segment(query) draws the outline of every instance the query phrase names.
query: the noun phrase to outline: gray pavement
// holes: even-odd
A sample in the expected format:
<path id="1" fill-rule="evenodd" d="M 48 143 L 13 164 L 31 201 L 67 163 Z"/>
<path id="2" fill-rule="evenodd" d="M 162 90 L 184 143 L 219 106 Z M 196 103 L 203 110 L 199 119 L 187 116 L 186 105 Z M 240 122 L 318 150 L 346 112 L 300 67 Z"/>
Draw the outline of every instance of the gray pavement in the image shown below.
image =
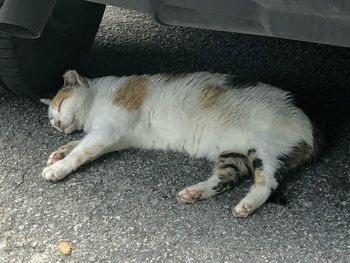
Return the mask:
<path id="1" fill-rule="evenodd" d="M 350 262 L 350 106 L 350 49 L 285 40 L 184 28 L 158 26 L 145 15 L 120 9 L 108 8 L 91 53 L 78 69 L 89 76 L 100 76 L 108 74 L 125 74 L 208 70 L 239 74 L 277 85 L 294 93 L 302 105 L 318 109 L 312 111 L 328 136 L 328 147 L 319 162 L 289 177 L 285 191 L 288 201 L 287 206 L 268 203 L 247 219 L 236 219 L 231 214 L 231 207 L 243 197 L 249 186 L 248 182 L 228 192 L 208 200 L 189 205 L 179 205 L 175 199 L 175 194 L 184 187 L 207 178 L 211 171 L 211 164 L 204 160 L 197 160 L 181 153 L 138 150 L 134 149 L 107 155 L 80 169 L 73 175 L 56 184 L 45 182 L 40 176 L 48 155 L 62 144 L 81 136 L 80 134 L 66 136 L 58 133 L 49 126 L 45 107 L 25 98 L 14 98 L 8 95 L 0 95 L 0 262 L 210 262 Z M 73 248 L 71 256 L 63 256 L 56 247 L 61 240 L 70 240 Z"/>

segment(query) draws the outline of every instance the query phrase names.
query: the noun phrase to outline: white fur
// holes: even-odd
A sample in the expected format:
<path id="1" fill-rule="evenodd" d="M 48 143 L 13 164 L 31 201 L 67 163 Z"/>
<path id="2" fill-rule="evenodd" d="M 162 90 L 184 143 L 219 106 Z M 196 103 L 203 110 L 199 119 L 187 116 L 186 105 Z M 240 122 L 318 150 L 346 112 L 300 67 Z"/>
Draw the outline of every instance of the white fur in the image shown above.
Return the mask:
<path id="1" fill-rule="evenodd" d="M 71 151 L 67 157 L 44 169 L 43 177 L 48 180 L 60 180 L 77 168 L 83 163 L 93 159 L 107 152 L 115 151 L 131 147 L 146 148 L 153 148 L 186 152 L 195 157 L 204 157 L 214 161 L 222 151 L 233 151 L 244 154 L 250 149 L 257 149 L 257 155 L 264 163 L 263 175 L 266 180 L 266 187 L 253 187 L 248 195 L 236 208 L 237 212 L 242 206 L 246 205 L 253 210 L 262 204 L 268 197 L 271 191 L 277 184 L 273 176 L 279 164 L 278 157 L 288 154 L 297 143 L 305 141 L 308 145 L 312 145 L 313 140 L 311 123 L 305 114 L 292 104 L 289 93 L 262 83 L 256 86 L 247 88 L 233 88 L 217 103 L 211 107 L 205 108 L 200 104 L 199 99 L 202 89 L 208 85 L 226 86 L 227 75 L 200 72 L 186 75 L 173 81 L 166 82 L 163 74 L 147 76 L 149 83 L 147 96 L 140 110 L 130 112 L 122 107 L 112 104 L 112 99 L 115 92 L 129 78 L 106 77 L 95 79 L 86 79 L 86 82 L 73 87 L 74 96 L 65 100 L 62 104 L 60 113 L 49 107 L 49 117 L 52 118 L 51 124 L 55 127 L 54 122 L 60 119 L 62 127 L 58 130 L 69 133 L 75 130 L 83 129 L 87 134 L 75 148 Z M 85 149 L 97 146 L 99 150 L 93 158 L 82 157 Z"/>

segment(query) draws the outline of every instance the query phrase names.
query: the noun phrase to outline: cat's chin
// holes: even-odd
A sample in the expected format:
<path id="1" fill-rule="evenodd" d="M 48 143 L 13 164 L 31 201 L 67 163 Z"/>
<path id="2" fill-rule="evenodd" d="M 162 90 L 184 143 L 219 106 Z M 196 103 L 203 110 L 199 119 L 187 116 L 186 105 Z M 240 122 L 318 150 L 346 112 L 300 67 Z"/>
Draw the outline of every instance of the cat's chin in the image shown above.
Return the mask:
<path id="1" fill-rule="evenodd" d="M 68 126 L 67 128 L 63 129 L 63 131 L 65 134 L 69 134 L 73 133 L 76 129 L 76 127 L 74 126 Z"/>

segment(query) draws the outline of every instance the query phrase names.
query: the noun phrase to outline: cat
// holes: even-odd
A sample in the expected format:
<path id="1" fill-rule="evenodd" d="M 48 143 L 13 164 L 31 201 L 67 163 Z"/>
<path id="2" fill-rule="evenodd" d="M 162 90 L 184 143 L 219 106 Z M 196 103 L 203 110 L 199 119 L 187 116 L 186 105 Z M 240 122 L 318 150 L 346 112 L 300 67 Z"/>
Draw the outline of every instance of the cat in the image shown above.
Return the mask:
<path id="1" fill-rule="evenodd" d="M 235 217 L 246 217 L 265 202 L 278 185 L 275 175 L 279 169 L 292 169 L 309 163 L 319 155 L 320 143 L 315 127 L 301 109 L 295 106 L 290 93 L 264 83 L 244 81 L 235 76 L 216 73 L 202 72 L 174 75 L 159 74 L 122 77 L 109 76 L 92 79 L 81 76 L 76 70 L 67 70 L 63 76 L 64 84 L 53 99 L 40 99 L 49 106 L 48 113 L 51 125 L 59 131 L 68 134 L 82 129 L 86 134 L 84 138 L 64 145 L 50 155 L 47 164 L 42 173 L 44 179 L 55 182 L 62 179 L 85 163 L 93 160 L 106 153 L 126 149 L 132 147 L 139 148 L 172 150 L 185 152 L 195 157 L 203 157 L 216 163 L 211 177 L 205 181 L 187 187 L 177 194 L 177 200 L 181 203 L 190 203 L 213 196 L 231 188 L 242 179 L 251 174 L 255 179 L 248 193 L 232 210 Z"/>

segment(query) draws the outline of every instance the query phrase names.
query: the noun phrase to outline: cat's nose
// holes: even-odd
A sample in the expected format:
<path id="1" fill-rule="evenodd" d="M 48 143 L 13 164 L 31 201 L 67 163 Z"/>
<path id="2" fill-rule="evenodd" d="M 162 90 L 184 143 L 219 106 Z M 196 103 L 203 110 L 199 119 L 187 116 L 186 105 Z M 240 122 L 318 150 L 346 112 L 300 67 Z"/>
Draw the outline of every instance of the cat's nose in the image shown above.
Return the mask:
<path id="1" fill-rule="evenodd" d="M 60 120 L 56 121 L 55 122 L 55 126 L 60 128 L 60 124 L 61 124 Z"/>

